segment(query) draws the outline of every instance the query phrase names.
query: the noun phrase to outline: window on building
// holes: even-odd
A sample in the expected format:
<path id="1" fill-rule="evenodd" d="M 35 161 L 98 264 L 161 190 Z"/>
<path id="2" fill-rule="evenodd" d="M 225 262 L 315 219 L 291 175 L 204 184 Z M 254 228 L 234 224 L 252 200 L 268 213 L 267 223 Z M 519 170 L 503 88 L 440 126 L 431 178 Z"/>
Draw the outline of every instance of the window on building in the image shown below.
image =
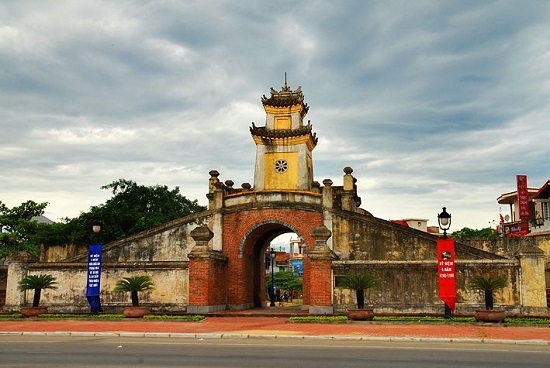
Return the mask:
<path id="1" fill-rule="evenodd" d="M 542 211 L 542 215 L 543 219 L 547 220 L 550 219 L 550 203 L 548 202 L 543 202 L 541 203 Z"/>

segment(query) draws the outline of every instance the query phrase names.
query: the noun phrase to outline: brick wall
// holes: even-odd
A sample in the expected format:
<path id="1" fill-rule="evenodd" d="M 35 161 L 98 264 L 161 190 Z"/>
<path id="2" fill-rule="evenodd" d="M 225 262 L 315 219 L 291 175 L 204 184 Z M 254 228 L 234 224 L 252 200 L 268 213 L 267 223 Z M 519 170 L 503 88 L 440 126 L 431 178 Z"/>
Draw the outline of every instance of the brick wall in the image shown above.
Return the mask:
<path id="1" fill-rule="evenodd" d="M 312 229 L 323 224 L 322 213 L 318 211 L 299 209 L 277 208 L 255 208 L 247 210 L 225 214 L 223 220 L 223 251 L 228 257 L 228 304 L 256 304 L 258 300 L 265 301 L 265 275 L 265 270 L 260 267 L 263 263 L 264 250 L 269 240 L 275 236 L 289 231 L 296 232 L 304 241 L 307 249 L 313 248 L 314 241 L 311 235 Z M 304 304 L 308 299 L 308 279 L 307 262 L 305 262 L 304 271 Z M 330 281 L 330 272 L 326 279 Z"/>
<path id="2" fill-rule="evenodd" d="M 226 304 L 226 289 L 225 280 L 226 268 L 225 263 L 214 259 L 203 258 L 189 259 L 189 300 L 191 305 L 201 306 L 222 304 Z"/>

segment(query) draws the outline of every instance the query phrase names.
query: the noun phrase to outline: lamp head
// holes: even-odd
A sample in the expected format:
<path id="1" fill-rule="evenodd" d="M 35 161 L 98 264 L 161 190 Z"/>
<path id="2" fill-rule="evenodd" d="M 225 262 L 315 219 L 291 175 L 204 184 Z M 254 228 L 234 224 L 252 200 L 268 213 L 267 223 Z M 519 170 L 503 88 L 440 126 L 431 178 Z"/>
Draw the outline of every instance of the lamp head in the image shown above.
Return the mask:
<path id="1" fill-rule="evenodd" d="M 101 222 L 98 220 L 94 220 L 92 223 L 92 229 L 93 233 L 97 234 L 98 233 L 101 231 Z"/>
<path id="2" fill-rule="evenodd" d="M 438 219 L 439 227 L 443 230 L 447 230 L 450 228 L 451 220 L 451 215 L 446 211 L 446 207 L 442 207 L 442 212 L 437 215 Z"/>

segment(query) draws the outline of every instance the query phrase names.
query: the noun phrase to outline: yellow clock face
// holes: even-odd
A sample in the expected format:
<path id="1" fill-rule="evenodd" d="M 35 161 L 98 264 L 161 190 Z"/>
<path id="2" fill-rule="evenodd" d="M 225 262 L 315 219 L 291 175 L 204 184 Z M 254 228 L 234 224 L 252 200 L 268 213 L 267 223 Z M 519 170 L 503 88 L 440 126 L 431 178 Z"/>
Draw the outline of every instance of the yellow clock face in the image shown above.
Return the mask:
<path id="1" fill-rule="evenodd" d="M 275 171 L 278 173 L 285 173 L 288 169 L 288 163 L 286 160 L 282 159 L 279 159 L 275 161 Z"/>
<path id="2" fill-rule="evenodd" d="M 285 190 L 290 189 L 296 189 L 298 186 L 298 152 L 270 152 L 265 154 L 264 189 L 281 189 Z"/>

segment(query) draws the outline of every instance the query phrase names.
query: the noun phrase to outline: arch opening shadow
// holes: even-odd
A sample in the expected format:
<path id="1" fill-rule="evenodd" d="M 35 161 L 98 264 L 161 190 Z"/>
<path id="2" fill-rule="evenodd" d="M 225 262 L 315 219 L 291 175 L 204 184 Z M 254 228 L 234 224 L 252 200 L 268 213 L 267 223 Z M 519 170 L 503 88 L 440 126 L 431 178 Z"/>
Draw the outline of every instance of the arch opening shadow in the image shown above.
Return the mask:
<path id="1" fill-rule="evenodd" d="M 300 239 L 302 239 L 301 235 L 287 224 L 282 223 L 277 221 L 260 224 L 250 231 L 244 240 L 242 250 L 242 258 L 246 263 L 244 273 L 248 281 L 248 298 L 252 307 L 257 308 L 263 308 L 268 306 L 269 298 L 267 284 L 267 277 L 271 277 L 268 271 L 268 259 L 266 259 L 270 249 L 270 245 L 273 240 L 282 234 L 293 233 Z M 279 272 L 276 266 L 274 272 Z"/>

